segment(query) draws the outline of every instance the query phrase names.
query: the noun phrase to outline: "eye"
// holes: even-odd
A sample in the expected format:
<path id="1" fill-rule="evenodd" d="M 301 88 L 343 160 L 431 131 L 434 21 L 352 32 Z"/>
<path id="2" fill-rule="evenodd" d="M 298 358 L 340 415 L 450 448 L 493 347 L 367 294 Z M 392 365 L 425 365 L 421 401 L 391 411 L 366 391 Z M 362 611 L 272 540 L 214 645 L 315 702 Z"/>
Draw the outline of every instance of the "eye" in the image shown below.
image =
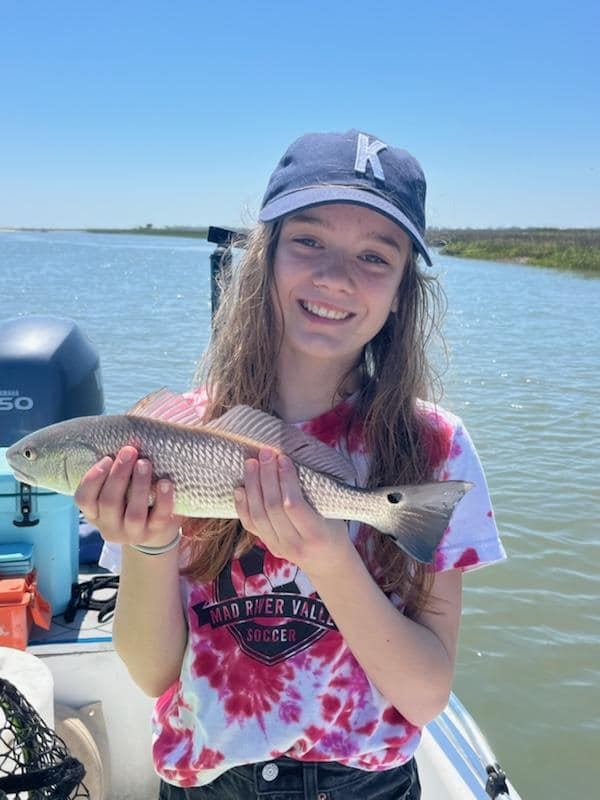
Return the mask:
<path id="1" fill-rule="evenodd" d="M 384 266 L 389 263 L 384 259 L 378 255 L 374 253 L 367 253 L 359 257 L 364 261 L 371 264 L 380 265 Z"/>
<path id="2" fill-rule="evenodd" d="M 295 237 L 294 242 L 310 248 L 316 248 L 320 246 L 316 240 L 310 237 Z"/>
<path id="3" fill-rule="evenodd" d="M 27 461 L 35 461 L 37 458 L 37 452 L 32 448 L 24 448 L 23 455 Z"/>

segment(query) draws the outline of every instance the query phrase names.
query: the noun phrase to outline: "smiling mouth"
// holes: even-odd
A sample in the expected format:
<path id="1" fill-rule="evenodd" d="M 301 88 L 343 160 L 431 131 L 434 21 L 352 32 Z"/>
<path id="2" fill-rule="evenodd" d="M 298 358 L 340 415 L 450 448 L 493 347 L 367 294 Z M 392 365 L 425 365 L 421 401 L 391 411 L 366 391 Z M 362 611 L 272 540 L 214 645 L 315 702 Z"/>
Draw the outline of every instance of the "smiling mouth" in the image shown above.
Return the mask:
<path id="1" fill-rule="evenodd" d="M 312 315 L 321 318 L 331 320 L 342 321 L 354 316 L 351 312 L 346 312 L 329 308 L 304 300 L 300 300 L 299 303 L 303 309 Z"/>

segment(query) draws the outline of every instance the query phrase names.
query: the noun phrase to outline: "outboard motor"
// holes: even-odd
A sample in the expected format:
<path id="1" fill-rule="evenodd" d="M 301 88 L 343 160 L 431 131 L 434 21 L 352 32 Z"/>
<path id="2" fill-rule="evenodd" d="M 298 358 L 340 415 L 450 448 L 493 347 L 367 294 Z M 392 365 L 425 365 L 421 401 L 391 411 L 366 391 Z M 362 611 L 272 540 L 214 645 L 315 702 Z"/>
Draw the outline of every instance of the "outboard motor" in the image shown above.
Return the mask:
<path id="1" fill-rule="evenodd" d="M 29 316 L 0 322 L 0 447 L 8 447 L 27 434 L 45 426 L 70 418 L 103 413 L 104 406 L 99 357 L 96 351 L 74 321 L 56 317 Z"/>
<path id="2" fill-rule="evenodd" d="M 37 571 L 38 586 L 42 595 L 51 605 L 53 614 L 63 613 L 71 597 L 71 584 L 77 582 L 79 563 L 79 513 L 71 497 L 29 486 L 16 480 L 6 461 L 5 450 L 25 435 L 45 426 L 74 417 L 101 414 L 105 410 L 98 353 L 74 321 L 51 316 L 29 316 L 0 322 L 0 576 L 26 574 L 33 566 Z"/>

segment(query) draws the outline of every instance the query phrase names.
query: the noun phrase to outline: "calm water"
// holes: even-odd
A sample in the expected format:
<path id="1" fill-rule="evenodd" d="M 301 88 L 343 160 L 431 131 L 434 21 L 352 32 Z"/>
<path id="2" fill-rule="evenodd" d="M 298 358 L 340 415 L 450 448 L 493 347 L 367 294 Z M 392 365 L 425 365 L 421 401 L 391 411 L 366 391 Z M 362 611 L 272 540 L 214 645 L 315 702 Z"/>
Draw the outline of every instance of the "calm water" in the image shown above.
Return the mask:
<path id="1" fill-rule="evenodd" d="M 600 406 L 599 343 L 600 281 L 541 268 L 437 257 L 436 264 L 450 301 L 445 331 L 451 350 L 445 405 L 463 417 L 477 445 L 488 476 L 499 525 L 510 561 L 466 577 L 465 609 L 456 681 L 457 693 L 479 721 L 509 775 L 527 800 L 598 796 L 600 738 L 600 499 L 599 494 L 600 444 L 595 410 Z M 171 238 L 106 236 L 72 233 L 0 233 L 0 318 L 34 313 L 55 314 L 76 319 L 101 353 L 107 412 L 121 412 L 148 391 L 164 385 L 179 391 L 189 386 L 197 358 L 208 341 L 210 306 L 208 257 L 212 247 L 203 241 Z"/>

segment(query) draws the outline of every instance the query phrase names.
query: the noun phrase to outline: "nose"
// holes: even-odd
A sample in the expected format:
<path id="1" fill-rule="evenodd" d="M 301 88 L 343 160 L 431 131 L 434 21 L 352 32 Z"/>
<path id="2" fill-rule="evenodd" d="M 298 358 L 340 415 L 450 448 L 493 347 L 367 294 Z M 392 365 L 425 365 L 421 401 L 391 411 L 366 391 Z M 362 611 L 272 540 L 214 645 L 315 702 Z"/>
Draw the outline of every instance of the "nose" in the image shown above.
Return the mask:
<path id="1" fill-rule="evenodd" d="M 342 252 L 330 252 L 326 253 L 316 266 L 313 273 L 313 282 L 316 287 L 346 292 L 350 292 L 354 290 L 354 279 L 351 264 Z"/>

